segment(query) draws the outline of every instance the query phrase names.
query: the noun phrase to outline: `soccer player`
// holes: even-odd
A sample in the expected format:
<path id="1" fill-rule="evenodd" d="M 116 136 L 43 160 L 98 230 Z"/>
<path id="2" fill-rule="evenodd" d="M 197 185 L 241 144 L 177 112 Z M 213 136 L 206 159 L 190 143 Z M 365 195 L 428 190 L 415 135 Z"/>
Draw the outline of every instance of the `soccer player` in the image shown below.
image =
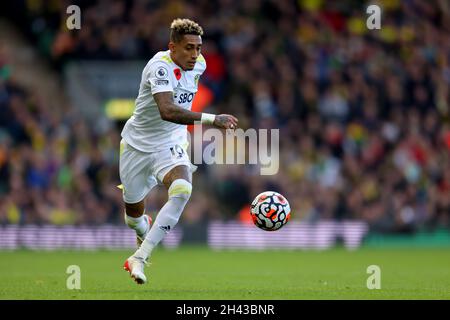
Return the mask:
<path id="1" fill-rule="evenodd" d="M 147 281 L 144 272 L 144 268 L 153 250 L 169 231 L 173 229 L 179 219 L 192 191 L 192 173 L 194 167 L 186 153 L 188 145 L 186 125 L 197 123 L 210 124 L 222 129 L 234 129 L 239 121 L 234 116 L 225 114 L 216 115 L 190 111 L 198 85 L 199 78 L 206 69 L 206 64 L 201 52 L 203 30 L 198 24 L 188 19 L 176 19 L 171 23 L 169 50 L 158 52 L 147 64 L 143 71 L 134 113 L 126 123 L 121 134 L 120 156 L 119 167 L 125 205 L 125 223 L 136 232 L 139 249 L 125 261 L 124 268 L 139 285 Z M 160 210 L 153 224 L 149 216 L 145 214 L 144 199 L 153 187 L 161 183 L 168 189 L 168 201 Z"/>

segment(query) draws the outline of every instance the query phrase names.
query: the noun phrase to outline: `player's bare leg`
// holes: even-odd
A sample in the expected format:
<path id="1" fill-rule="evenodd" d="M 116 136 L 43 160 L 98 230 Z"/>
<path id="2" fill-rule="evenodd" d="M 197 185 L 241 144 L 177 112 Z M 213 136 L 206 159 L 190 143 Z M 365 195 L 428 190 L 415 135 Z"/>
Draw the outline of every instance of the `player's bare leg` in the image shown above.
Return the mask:
<path id="1" fill-rule="evenodd" d="M 142 201 L 133 204 L 127 203 L 125 203 L 125 210 L 127 215 L 134 218 L 138 218 L 142 216 L 145 207 L 145 203 L 143 199 Z"/>
<path id="2" fill-rule="evenodd" d="M 192 173 L 190 172 L 190 168 L 185 165 L 181 165 L 174 168 L 167 173 L 164 178 L 163 182 L 168 191 L 174 181 L 178 179 L 183 179 L 190 183 L 192 183 Z"/>
<path id="3" fill-rule="evenodd" d="M 149 231 L 140 247 L 125 263 L 124 268 L 130 272 L 131 276 L 138 284 L 142 284 L 146 282 L 146 278 L 143 270 L 145 265 L 153 250 L 165 236 L 177 223 L 190 197 L 192 190 L 192 179 L 189 167 L 181 165 L 174 168 L 165 175 L 163 182 L 168 191 L 168 201 L 160 210 L 154 224 Z"/>

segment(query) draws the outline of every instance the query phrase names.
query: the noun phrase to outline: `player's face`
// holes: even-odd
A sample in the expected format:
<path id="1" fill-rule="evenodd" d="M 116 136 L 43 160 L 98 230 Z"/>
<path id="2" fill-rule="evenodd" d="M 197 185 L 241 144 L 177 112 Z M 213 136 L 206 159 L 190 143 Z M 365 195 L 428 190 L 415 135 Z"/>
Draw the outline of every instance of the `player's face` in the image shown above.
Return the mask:
<path id="1" fill-rule="evenodd" d="M 192 70 L 194 67 L 197 59 L 200 54 L 201 50 L 202 42 L 201 36 L 193 35 L 184 35 L 182 40 L 177 43 L 170 42 L 169 47 L 172 52 L 173 58 L 175 58 L 175 62 L 184 70 Z"/>

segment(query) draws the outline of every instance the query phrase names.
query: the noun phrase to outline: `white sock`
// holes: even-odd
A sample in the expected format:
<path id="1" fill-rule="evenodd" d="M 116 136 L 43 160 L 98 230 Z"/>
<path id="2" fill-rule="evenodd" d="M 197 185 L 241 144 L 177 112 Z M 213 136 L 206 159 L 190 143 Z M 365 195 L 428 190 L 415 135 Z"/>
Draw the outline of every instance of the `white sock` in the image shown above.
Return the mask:
<path id="1" fill-rule="evenodd" d="M 189 200 L 192 189 L 192 185 L 187 181 L 183 179 L 176 179 L 171 185 L 168 192 L 169 196 L 168 200 L 159 212 L 154 223 L 140 247 L 135 253 L 135 256 L 142 258 L 146 261 L 153 251 L 153 250 L 169 231 L 172 230 L 177 223 L 185 206 Z"/>
<path id="2" fill-rule="evenodd" d="M 139 236 L 143 235 L 147 229 L 147 221 L 144 216 L 144 214 L 143 213 L 140 217 L 136 218 L 129 216 L 125 213 L 124 218 L 125 218 L 125 222 L 130 228 L 134 229 Z"/>

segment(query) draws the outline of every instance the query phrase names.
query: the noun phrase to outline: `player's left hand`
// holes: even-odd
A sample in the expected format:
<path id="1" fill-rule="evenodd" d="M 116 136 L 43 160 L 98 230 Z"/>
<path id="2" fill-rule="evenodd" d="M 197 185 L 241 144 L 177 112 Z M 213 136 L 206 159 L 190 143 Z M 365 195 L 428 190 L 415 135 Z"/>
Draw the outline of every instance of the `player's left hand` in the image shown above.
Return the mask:
<path id="1" fill-rule="evenodd" d="M 237 127 L 238 119 L 235 117 L 231 115 L 225 114 L 221 114 L 216 116 L 213 125 L 215 125 L 217 127 L 225 129 L 234 129 Z"/>

